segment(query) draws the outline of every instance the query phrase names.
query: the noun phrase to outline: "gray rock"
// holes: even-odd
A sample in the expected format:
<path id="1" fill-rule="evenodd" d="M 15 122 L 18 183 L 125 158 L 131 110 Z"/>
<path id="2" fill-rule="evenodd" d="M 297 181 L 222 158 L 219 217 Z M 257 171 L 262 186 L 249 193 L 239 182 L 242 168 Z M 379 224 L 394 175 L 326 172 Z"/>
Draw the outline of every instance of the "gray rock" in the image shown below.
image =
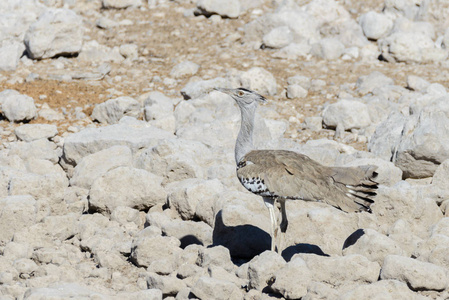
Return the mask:
<path id="1" fill-rule="evenodd" d="M 285 266 L 286 264 L 285 260 L 277 253 L 272 251 L 266 251 L 261 254 L 255 257 L 249 262 L 248 269 L 249 288 L 252 289 L 263 290 L 268 284 L 268 282 L 277 271 Z"/>
<path id="2" fill-rule="evenodd" d="M 72 177 L 70 181 L 71 186 L 78 186 L 83 188 L 90 189 L 95 180 L 105 174 L 109 171 L 118 167 L 132 167 L 132 154 L 130 149 L 126 146 L 117 146 L 114 146 L 83 157 L 79 163 L 74 169 Z"/>
<path id="3" fill-rule="evenodd" d="M 358 254 L 362 255 L 366 257 L 370 260 L 379 263 L 381 266 L 386 256 L 391 254 L 403 256 L 406 256 L 406 252 L 401 248 L 399 244 L 385 235 L 381 234 L 376 231 L 372 229 L 364 229 L 363 234 L 355 243 L 348 247 L 343 250 L 343 255 Z"/>
<path id="4" fill-rule="evenodd" d="M 403 299 L 418 300 L 423 298 L 420 295 L 411 291 L 406 284 L 396 280 L 382 280 L 369 284 L 360 285 L 341 295 L 338 299 L 345 300 L 370 299 L 376 299 L 377 297 L 381 297 L 378 299 Z"/>
<path id="5" fill-rule="evenodd" d="M 158 176 L 141 169 L 137 169 L 128 167 L 119 167 L 110 170 L 105 174 L 97 179 L 92 185 L 90 192 L 89 203 L 90 207 L 96 211 L 109 213 L 119 206 L 125 206 L 141 210 L 145 210 L 159 203 L 165 203 L 166 199 L 166 192 L 161 186 L 162 178 Z"/>
<path id="6" fill-rule="evenodd" d="M 37 115 L 37 110 L 34 101 L 34 99 L 26 95 L 23 95 L 18 92 L 14 90 L 5 90 L 0 93 L 0 101 L 1 107 L 3 114 L 9 121 L 13 122 L 28 121 L 34 119 Z"/>
<path id="7" fill-rule="evenodd" d="M 448 137 L 447 132 L 445 129 L 449 124 L 448 118 L 449 114 L 449 104 L 443 99 L 432 105 L 426 106 L 419 112 L 411 117 L 407 122 L 404 127 L 400 142 L 397 147 L 396 156 L 394 161 L 397 166 L 403 170 L 405 178 L 418 178 L 431 177 L 434 173 L 438 165 L 449 158 Z"/>
<path id="8" fill-rule="evenodd" d="M 102 0 L 102 5 L 104 8 L 121 9 L 133 6 L 136 7 L 138 7 L 142 5 L 142 0 Z"/>
<path id="9" fill-rule="evenodd" d="M 165 225 L 161 226 L 162 233 L 166 236 L 171 236 L 176 238 L 181 241 L 181 248 L 185 248 L 187 246 L 191 244 L 198 244 L 204 246 L 208 246 L 212 244 L 212 227 L 207 224 L 203 222 L 185 221 L 175 219 L 168 222 Z"/>
<path id="10" fill-rule="evenodd" d="M 132 261 L 138 266 L 148 267 L 152 262 L 163 259 L 174 260 L 176 255 L 178 255 L 183 251 L 179 247 L 181 243 L 179 240 L 173 237 L 153 236 L 148 236 L 139 234 L 134 239 L 132 243 L 131 256 Z"/>
<path id="11" fill-rule="evenodd" d="M 391 18 L 384 14 L 373 12 L 375 11 L 370 11 L 360 16 L 360 20 L 359 22 L 365 36 L 369 39 L 373 40 L 377 40 L 386 36 L 389 34 L 393 27 L 393 22 Z"/>
<path id="12" fill-rule="evenodd" d="M 35 199 L 29 195 L 21 195 L 19 196 L 11 196 L 0 199 L 0 242 L 3 244 L 10 242 L 15 232 L 22 228 L 26 228 L 36 223 L 37 208 Z"/>
<path id="13" fill-rule="evenodd" d="M 287 88 L 287 98 L 291 99 L 294 98 L 303 98 L 307 97 L 308 93 L 308 91 L 304 88 L 301 86 L 297 84 L 292 84 L 294 85 L 288 85 Z"/>
<path id="14" fill-rule="evenodd" d="M 275 48 L 275 49 L 284 47 L 291 43 L 293 40 L 293 35 L 289 27 L 287 26 L 281 26 L 273 29 L 265 35 L 264 34 L 263 41 L 264 45 L 270 48 Z"/>
<path id="15" fill-rule="evenodd" d="M 12 261 L 23 258 L 31 258 L 33 253 L 33 249 L 31 248 L 29 244 L 25 243 L 10 242 L 5 245 L 5 246 L 3 250 L 3 256 L 8 259 Z"/>
<path id="16" fill-rule="evenodd" d="M 75 165 L 85 156 L 116 145 L 125 145 L 129 147 L 134 154 L 139 149 L 144 148 L 156 143 L 159 139 L 165 139 L 174 138 L 173 134 L 154 127 L 142 127 L 130 126 L 122 124 L 117 124 L 99 128 L 90 128 L 84 129 L 77 133 L 68 136 L 64 142 L 63 152 L 65 161 L 70 164 Z"/>
<path id="17" fill-rule="evenodd" d="M 31 58 L 36 59 L 50 58 L 59 55 L 71 55 L 79 53 L 81 50 L 84 30 L 82 24 L 82 18 L 73 11 L 68 9 L 50 9 L 38 17 L 40 18 L 30 26 L 25 35 L 24 42 L 28 53 Z"/>
<path id="18" fill-rule="evenodd" d="M 198 71 L 200 66 L 197 64 L 190 61 L 184 61 L 174 66 L 170 72 L 170 75 L 175 78 L 179 78 L 196 74 Z"/>
<path id="19" fill-rule="evenodd" d="M 25 124 L 15 128 L 14 133 L 16 134 L 17 138 L 23 141 L 28 142 L 35 140 L 42 139 L 49 139 L 57 135 L 58 131 L 56 126 L 51 124 Z"/>
<path id="20" fill-rule="evenodd" d="M 219 0 L 200 0 L 197 2 L 197 6 L 205 15 L 209 16 L 212 14 L 218 14 L 224 17 L 235 18 L 239 17 L 241 11 L 240 6 L 240 0 L 235 0 L 229 1 L 225 3 Z"/>
<path id="21" fill-rule="evenodd" d="M 311 280 L 311 273 L 303 259 L 299 257 L 295 257 L 283 267 L 274 273 L 274 283 L 270 286 L 275 292 L 280 294 L 287 299 L 298 299 L 304 297 L 307 293 L 307 288 Z"/>
<path id="22" fill-rule="evenodd" d="M 434 290 L 441 291 L 448 287 L 448 277 L 446 269 L 429 263 L 423 262 L 411 258 L 395 255 L 387 255 L 383 264 L 382 270 L 380 275 L 381 279 L 392 279 L 401 281 L 408 284 L 412 290 Z"/>
<path id="23" fill-rule="evenodd" d="M 313 45 L 312 46 L 312 54 L 320 58 L 328 60 L 335 60 L 341 57 L 345 48 L 344 44 L 338 39 L 334 38 L 324 38 L 317 43 Z"/>
<path id="24" fill-rule="evenodd" d="M 192 288 L 190 292 L 199 299 L 215 299 L 219 300 L 232 299 L 238 300 L 243 298 L 243 294 L 241 290 L 234 283 L 227 281 L 209 277 L 204 276 L 199 278 L 199 279 Z"/>
<path id="25" fill-rule="evenodd" d="M 277 85 L 276 80 L 272 74 L 268 71 L 260 67 L 254 67 L 249 70 L 245 72 L 240 76 L 239 80 L 241 85 L 246 88 L 253 90 L 263 95 L 268 96 L 273 96 L 277 94 Z"/>
<path id="26" fill-rule="evenodd" d="M 15 42 L 11 42 L 7 43 L 3 43 L 0 48 L 0 71 L 12 71 L 16 69 L 18 65 L 20 57 L 22 56 L 25 49 L 23 43 Z"/>
<path id="27" fill-rule="evenodd" d="M 138 101 L 130 97 L 118 97 L 120 98 L 111 99 L 104 102 L 100 104 L 96 105 L 92 113 L 91 118 L 101 123 L 112 124 L 118 123 L 122 117 L 127 116 L 138 118 L 140 114 L 140 105 Z"/>
<path id="28" fill-rule="evenodd" d="M 367 105 L 361 102 L 353 100 L 348 100 L 344 99 L 329 105 L 324 109 L 323 114 L 323 121 L 326 126 L 334 128 L 341 125 L 343 130 L 358 129 L 366 127 L 370 125 L 371 121 Z"/>
<path id="29" fill-rule="evenodd" d="M 359 77 L 356 83 L 356 87 L 358 91 L 361 95 L 364 95 L 374 91 L 374 89 L 383 87 L 388 85 L 392 85 L 394 84 L 394 80 L 377 71 L 374 71 L 368 75 Z"/>
<path id="30" fill-rule="evenodd" d="M 319 256 L 312 254 L 305 254 L 301 256 L 305 261 L 312 275 L 311 278 L 314 281 L 322 282 L 336 286 L 351 283 L 357 283 L 374 282 L 378 280 L 380 269 L 379 263 L 369 261 L 366 257 L 356 254 L 340 257 L 331 257 Z M 333 272 L 328 272 L 328 270 L 333 270 Z"/>
<path id="31" fill-rule="evenodd" d="M 402 113 L 398 112 L 394 112 L 389 115 L 387 119 L 378 125 L 368 144 L 368 150 L 377 156 L 387 161 L 391 161 L 396 150 L 398 145 L 399 145 L 404 125 L 407 119 Z"/>
<path id="32" fill-rule="evenodd" d="M 408 88 L 415 91 L 420 91 L 425 90 L 429 87 L 430 83 L 422 78 L 418 76 L 413 75 L 409 75 L 408 77 L 407 75 L 407 88 Z"/>
<path id="33" fill-rule="evenodd" d="M 301 58 L 306 58 L 311 52 L 312 48 L 306 41 L 299 43 L 291 43 L 288 45 L 279 50 L 272 54 L 273 58 L 285 59 L 289 60 L 293 60 Z"/>

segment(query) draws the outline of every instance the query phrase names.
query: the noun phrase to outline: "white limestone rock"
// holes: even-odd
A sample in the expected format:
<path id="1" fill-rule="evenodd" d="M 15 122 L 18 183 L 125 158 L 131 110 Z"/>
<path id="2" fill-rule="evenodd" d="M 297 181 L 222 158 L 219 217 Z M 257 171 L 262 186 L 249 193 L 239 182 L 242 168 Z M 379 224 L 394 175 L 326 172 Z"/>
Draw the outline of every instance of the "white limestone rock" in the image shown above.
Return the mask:
<path id="1" fill-rule="evenodd" d="M 268 284 L 268 282 L 276 272 L 285 266 L 286 264 L 285 260 L 278 253 L 271 251 L 266 251 L 261 254 L 255 257 L 249 262 L 248 269 L 249 288 L 252 289 L 263 290 Z"/>
<path id="2" fill-rule="evenodd" d="M 400 142 L 403 129 L 405 123 L 407 119 L 402 113 L 398 112 L 392 112 L 385 121 L 381 122 L 377 127 L 368 144 L 368 150 L 372 153 L 381 158 L 387 161 L 391 161 L 393 157 Z"/>
<path id="3" fill-rule="evenodd" d="M 381 49 L 382 55 L 386 60 L 393 62 L 418 63 L 426 63 L 442 61 L 446 59 L 449 53 L 445 49 L 437 48 L 431 37 L 424 33 L 418 32 L 400 32 L 400 31 L 392 34 L 379 42 L 379 48 Z"/>
<path id="4" fill-rule="evenodd" d="M 175 78 L 180 78 L 193 75 L 197 73 L 199 69 L 199 65 L 193 62 L 189 61 L 184 61 L 174 66 L 170 72 L 170 75 Z"/>
<path id="5" fill-rule="evenodd" d="M 128 60 L 133 61 L 138 59 L 138 45 L 134 44 L 122 44 L 121 46 L 120 44 L 119 50 L 120 54 Z"/>
<path id="6" fill-rule="evenodd" d="M 307 97 L 308 93 L 308 91 L 304 88 L 298 84 L 287 85 L 287 98 L 291 99 L 296 98 L 303 98 Z"/>
<path id="7" fill-rule="evenodd" d="M 19 61 L 20 57 L 23 55 L 25 48 L 24 44 L 16 41 L 12 42 L 8 42 L 0 43 L 0 71 L 13 71 L 17 68 Z"/>
<path id="8" fill-rule="evenodd" d="M 76 186 L 88 189 L 90 188 L 97 178 L 101 177 L 109 171 L 118 167 L 132 167 L 132 154 L 130 149 L 126 146 L 117 145 L 83 157 L 79 163 L 74 169 L 72 177 L 70 181 L 71 186 Z"/>
<path id="9" fill-rule="evenodd" d="M 43 139 L 48 139 L 52 138 L 58 134 L 57 126 L 50 124 L 25 124 L 15 128 L 14 133 L 16 134 L 17 138 L 21 140 L 26 142 L 30 142 L 34 140 Z"/>
<path id="10" fill-rule="evenodd" d="M 210 220 L 213 216 L 205 212 L 205 203 L 214 203 L 224 189 L 223 184 L 218 179 L 210 180 L 203 180 L 196 178 L 191 178 L 185 180 L 167 185 L 168 197 L 168 202 L 170 206 L 176 209 L 176 210 L 184 220 L 192 220 L 197 214 L 197 209 L 203 212 L 203 217 L 211 225 Z"/>
<path id="11" fill-rule="evenodd" d="M 353 100 L 348 100 L 344 99 L 329 105 L 324 109 L 323 114 L 323 122 L 326 126 L 336 128 L 341 125 L 343 130 L 358 129 L 366 127 L 370 125 L 371 121 L 367 105 L 359 101 Z"/>
<path id="12" fill-rule="evenodd" d="M 141 169 L 126 167 L 117 167 L 109 171 L 99 178 L 93 183 L 90 191 L 89 204 L 91 208 L 97 211 L 105 213 L 111 213 L 117 206 L 125 206 L 141 210 L 145 210 L 159 203 L 165 203 L 166 199 L 166 191 L 161 187 L 162 178 L 158 176 Z"/>
<path id="13" fill-rule="evenodd" d="M 39 139 L 29 142 L 23 142 L 21 141 L 15 142 L 10 145 L 10 150 L 9 155 L 16 155 L 25 160 L 32 159 L 30 158 L 48 160 L 55 164 L 58 163 L 59 159 L 61 155 L 61 149 L 57 148 L 56 144 L 45 139 Z"/>
<path id="14" fill-rule="evenodd" d="M 311 279 L 314 281 L 322 282 L 336 286 L 351 283 L 370 283 L 378 280 L 380 269 L 380 265 L 376 262 L 372 262 L 362 255 L 354 254 L 346 256 L 340 256 L 332 257 L 320 256 L 312 254 L 302 254 L 301 256 L 305 261 L 311 273 Z M 334 270 L 331 272 L 328 270 Z"/>
<path id="15" fill-rule="evenodd" d="M 356 87 L 358 91 L 361 95 L 364 95 L 374 91 L 374 89 L 383 87 L 388 85 L 392 85 L 394 84 L 394 80 L 377 71 L 375 71 L 365 76 L 361 76 L 357 79 L 356 86 Z"/>
<path id="16" fill-rule="evenodd" d="M 379 13 L 372 11 L 370 11 L 360 16 L 359 22 L 365 36 L 369 39 L 373 40 L 377 40 L 386 36 L 389 34 L 393 27 L 393 22 L 391 18 L 384 14 Z"/>
<path id="17" fill-rule="evenodd" d="M 335 38 L 324 38 L 317 43 L 313 45 L 312 46 L 312 54 L 317 57 L 328 60 L 335 60 L 341 57 L 345 48 L 345 46 L 339 39 Z"/>
<path id="18" fill-rule="evenodd" d="M 0 199 L 0 243 L 4 244 L 10 242 L 15 232 L 22 228 L 26 228 L 36 223 L 37 208 L 35 199 L 29 195 L 19 195 L 17 196 L 10 196 Z"/>
<path id="19" fill-rule="evenodd" d="M 174 137 L 174 135 L 166 131 L 153 127 L 130 126 L 123 124 L 115 124 L 109 126 L 97 128 L 87 128 L 66 137 L 64 143 L 63 152 L 65 161 L 69 164 L 75 165 L 85 156 L 116 145 L 124 145 L 129 147 L 134 154 L 138 150 L 147 147 L 162 139 L 169 139 Z"/>
<path id="20" fill-rule="evenodd" d="M 417 178 L 432 177 L 439 164 L 449 158 L 449 137 L 446 129 L 449 124 L 449 103 L 442 98 L 432 105 L 427 106 L 413 115 L 408 120 L 404 126 L 402 136 L 397 148 L 395 164 L 403 170 L 405 178 Z"/>
<path id="21" fill-rule="evenodd" d="M 303 259 L 297 256 L 296 256 L 284 266 L 278 270 L 274 274 L 274 281 L 271 285 L 271 287 L 275 292 L 280 294 L 287 299 L 299 299 L 303 297 L 307 294 L 308 286 L 311 281 L 311 273 Z"/>
<path id="22" fill-rule="evenodd" d="M 105 102 L 96 105 L 92 113 L 91 118 L 101 123 L 110 124 L 115 124 L 119 122 L 122 117 L 127 116 L 138 118 L 140 114 L 140 103 L 136 100 L 130 97 L 120 97 L 113 99 L 108 100 Z"/>
<path id="23" fill-rule="evenodd" d="M 430 85 L 430 83 L 426 80 L 418 76 L 413 75 L 409 75 L 408 77 L 407 75 L 407 88 L 408 88 L 414 91 L 422 91 L 427 89 Z"/>
<path id="24" fill-rule="evenodd" d="M 155 273 L 149 272 L 146 275 L 146 279 L 148 288 L 152 289 L 156 289 L 161 291 L 163 295 L 169 295 L 174 296 L 178 294 L 182 289 L 186 288 L 186 284 L 180 279 L 172 276 L 161 276 Z"/>
<path id="25" fill-rule="evenodd" d="M 414 234 L 422 238 L 428 235 L 427 227 L 428 228 L 442 218 L 442 213 L 435 201 L 431 198 L 429 193 L 423 193 L 417 188 L 412 188 L 406 181 L 402 181 L 391 187 L 379 186 L 378 193 L 374 207 L 377 218 L 377 223 L 380 224 L 378 232 L 387 232 L 388 228 L 392 225 L 399 219 L 403 219 Z"/>
<path id="26" fill-rule="evenodd" d="M 419 300 L 423 299 L 420 295 L 410 290 L 406 284 L 397 280 L 381 280 L 376 282 L 369 284 L 358 285 L 349 291 L 342 294 L 338 299 L 345 300 L 372 299 L 402 299 Z"/>
<path id="27" fill-rule="evenodd" d="M 23 95 L 18 92 L 14 90 L 5 90 L 0 93 L 0 102 L 3 115 L 10 121 L 13 122 L 29 121 L 37 117 L 37 110 L 34 101 L 34 99 L 26 95 Z"/>
<path id="28" fill-rule="evenodd" d="M 400 244 L 385 235 L 381 234 L 373 229 L 360 229 L 352 235 L 357 234 L 357 235 L 362 234 L 355 242 L 355 243 L 343 249 L 343 255 L 359 254 L 365 256 L 370 260 L 376 262 L 380 265 L 382 265 L 385 257 L 391 254 L 403 256 L 406 256 L 406 252 L 401 248 Z"/>
<path id="29" fill-rule="evenodd" d="M 212 14 L 218 14 L 223 17 L 234 18 L 238 18 L 241 12 L 240 4 L 240 0 L 233 0 L 225 2 L 218 0 L 199 0 L 196 5 L 201 10 L 203 14 L 209 16 Z"/>
<path id="30" fill-rule="evenodd" d="M 207 299 L 228 300 L 226 299 L 234 300 L 238 300 L 243 298 L 243 294 L 240 288 L 233 283 L 229 281 L 203 276 L 199 278 L 199 279 L 192 288 L 191 291 L 192 294 L 200 299 Z"/>
<path id="31" fill-rule="evenodd" d="M 31 25 L 25 35 L 24 42 L 29 56 L 34 59 L 39 59 L 50 58 L 59 55 L 72 55 L 80 52 L 82 48 L 84 28 L 83 30 L 82 18 L 73 11 L 68 9 L 50 9 L 38 17 L 38 20 Z"/>
<path id="32" fill-rule="evenodd" d="M 264 45 L 270 48 L 278 49 L 286 46 L 292 42 L 293 40 L 293 35 L 289 27 L 287 26 L 281 26 L 273 29 L 265 35 L 264 35 L 262 40 L 263 40 Z"/>
<path id="33" fill-rule="evenodd" d="M 401 281 L 409 285 L 412 290 L 432 290 L 441 291 L 448 287 L 448 276 L 447 271 L 445 268 L 437 266 L 433 264 L 419 261 L 411 258 L 395 255 L 389 255 L 385 257 L 380 276 L 382 279 L 392 279 Z"/>
<path id="34" fill-rule="evenodd" d="M 131 257 L 132 261 L 138 266 L 142 266 L 147 267 L 153 262 L 161 259 L 174 260 L 176 256 L 180 254 L 182 251 L 180 247 L 181 242 L 177 239 L 173 237 L 157 236 L 149 236 L 143 232 L 139 234 L 132 240 Z"/>
<path id="35" fill-rule="evenodd" d="M 200 178 L 205 179 L 205 170 L 201 166 L 209 163 L 212 159 L 212 152 L 204 144 L 200 142 L 181 139 L 164 139 L 153 147 L 149 147 L 140 152 L 135 159 L 134 165 L 157 175 L 164 177 L 164 183 L 184 180 L 190 178 Z"/>
<path id="36" fill-rule="evenodd" d="M 184 248 L 191 244 L 198 244 L 204 246 L 208 246 L 212 244 L 212 227 L 207 224 L 202 222 L 175 220 L 168 222 L 161 226 L 162 233 L 166 236 L 171 236 L 179 239 L 181 242 L 180 248 Z"/>
<path id="37" fill-rule="evenodd" d="M 103 8 L 116 9 L 121 9 L 133 6 L 136 7 L 140 7 L 142 4 L 142 0 L 102 0 L 102 4 Z"/>
<path id="38" fill-rule="evenodd" d="M 240 75 L 239 79 L 241 86 L 256 91 L 262 95 L 269 96 L 273 96 L 277 94 L 277 85 L 276 80 L 272 74 L 268 71 L 260 67 L 254 67 Z"/>
<path id="39" fill-rule="evenodd" d="M 190 99 L 194 99 L 199 97 L 209 92 L 215 88 L 218 87 L 226 88 L 230 88 L 230 85 L 227 79 L 220 77 L 208 80 L 204 80 L 189 82 L 185 87 L 181 89 L 181 93 L 186 100 Z"/>

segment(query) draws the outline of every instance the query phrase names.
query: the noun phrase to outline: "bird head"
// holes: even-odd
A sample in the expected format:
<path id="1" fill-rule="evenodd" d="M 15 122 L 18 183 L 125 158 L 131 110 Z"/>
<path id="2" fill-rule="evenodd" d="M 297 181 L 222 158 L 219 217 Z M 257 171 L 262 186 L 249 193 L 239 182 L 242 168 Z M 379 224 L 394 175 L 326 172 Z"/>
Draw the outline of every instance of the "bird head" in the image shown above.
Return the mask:
<path id="1" fill-rule="evenodd" d="M 244 88 L 229 89 L 225 88 L 215 88 L 215 90 L 223 93 L 227 94 L 233 98 L 239 106 L 239 107 L 244 108 L 252 106 L 256 106 L 258 102 L 262 103 L 266 103 L 267 102 L 266 98 L 255 92 Z"/>

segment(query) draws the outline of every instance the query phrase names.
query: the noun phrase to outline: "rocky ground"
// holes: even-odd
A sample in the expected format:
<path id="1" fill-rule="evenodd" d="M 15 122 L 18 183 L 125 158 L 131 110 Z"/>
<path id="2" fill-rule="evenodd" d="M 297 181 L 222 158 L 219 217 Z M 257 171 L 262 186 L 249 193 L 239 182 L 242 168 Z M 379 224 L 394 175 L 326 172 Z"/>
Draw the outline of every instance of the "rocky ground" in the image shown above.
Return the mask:
<path id="1" fill-rule="evenodd" d="M 449 96 L 445 88 L 448 84 L 449 4 L 434 0 L 336 1 L 194 0 L 5 0 L 0 7 L 0 137 L 0 299 L 385 299 L 449 299 Z M 270 103 L 258 108 L 256 142 L 259 148 L 288 149 L 303 153 L 325 165 L 354 166 L 370 164 L 378 167 L 380 188 L 371 213 L 346 213 L 321 203 L 294 201 L 286 203 L 290 222 L 279 253 L 270 251 L 269 216 L 261 198 L 246 191 L 235 178 L 234 145 L 241 117 L 233 100 L 212 88 L 239 86 L 252 89 L 266 96 Z"/>

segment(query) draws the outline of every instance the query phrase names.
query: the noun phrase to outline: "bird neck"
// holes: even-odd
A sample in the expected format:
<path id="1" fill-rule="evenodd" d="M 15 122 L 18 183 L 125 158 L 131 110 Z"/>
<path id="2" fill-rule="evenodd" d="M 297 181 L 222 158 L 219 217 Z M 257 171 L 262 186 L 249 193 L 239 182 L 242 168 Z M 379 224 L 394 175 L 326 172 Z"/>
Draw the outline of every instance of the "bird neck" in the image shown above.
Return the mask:
<path id="1" fill-rule="evenodd" d="M 240 107 L 241 113 L 241 125 L 239 133 L 237 139 L 235 147 L 235 156 L 236 164 L 238 164 L 247 153 L 253 150 L 253 132 L 254 128 L 255 112 L 256 106 L 252 107 Z"/>

